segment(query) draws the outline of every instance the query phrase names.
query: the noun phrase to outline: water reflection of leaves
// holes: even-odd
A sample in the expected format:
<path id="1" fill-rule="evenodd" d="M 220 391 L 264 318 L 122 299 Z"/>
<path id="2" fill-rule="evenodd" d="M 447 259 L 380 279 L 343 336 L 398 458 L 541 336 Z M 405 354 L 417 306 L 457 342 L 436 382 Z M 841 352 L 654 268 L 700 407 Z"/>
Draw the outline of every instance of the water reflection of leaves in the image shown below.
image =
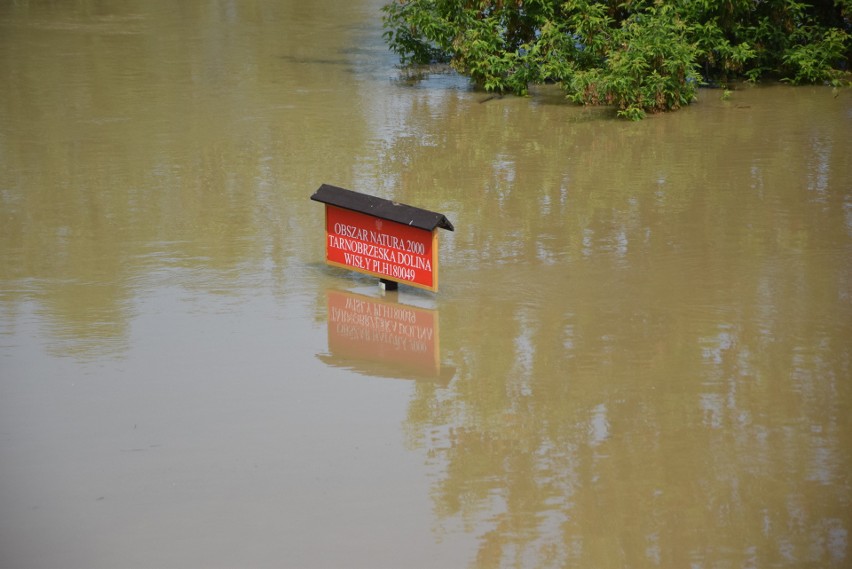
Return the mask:
<path id="1" fill-rule="evenodd" d="M 406 422 L 410 446 L 421 449 L 441 473 L 432 487 L 436 511 L 443 521 L 459 518 L 481 540 L 475 566 L 654 566 L 798 563 L 844 564 L 850 522 L 846 512 L 852 504 L 844 473 L 852 466 L 847 415 L 850 390 L 837 384 L 848 364 L 849 309 L 834 300 L 850 293 L 839 255 L 814 255 L 813 243 L 848 252 L 842 215 L 822 210 L 788 180 L 813 177 L 796 157 L 813 155 L 824 165 L 826 140 L 849 141 L 831 121 L 820 123 L 820 144 L 793 144 L 782 133 L 811 123 L 808 114 L 797 114 L 773 136 L 766 125 L 740 124 L 728 135 L 705 136 L 699 125 L 717 120 L 715 112 L 689 112 L 679 119 L 609 127 L 561 121 L 555 108 L 542 107 L 528 113 L 523 124 L 505 121 L 515 101 L 507 99 L 477 106 L 458 93 L 448 93 L 437 106 L 427 98 L 414 97 L 404 127 L 435 143 L 423 146 L 401 136 L 387 149 L 384 170 L 408 202 L 428 199 L 457 222 L 453 246 L 445 257 L 442 314 L 445 347 L 459 372 L 447 391 L 419 385 Z M 821 166 L 829 202 L 843 201 L 843 163 Z M 767 197 L 765 188 L 778 188 L 787 195 Z M 761 190 L 743 195 L 744 185 Z"/>
<path id="2" fill-rule="evenodd" d="M 0 302 L 11 313 L 30 300 L 40 304 L 39 313 L 57 338 L 56 349 L 65 353 L 122 351 L 136 298 L 163 278 L 192 290 L 239 293 L 257 285 L 257 276 L 271 270 L 273 285 L 283 289 L 295 273 L 293 259 L 302 255 L 314 259 L 319 246 L 310 221 L 314 212 L 304 193 L 317 184 L 312 160 L 323 160 L 323 174 L 346 184 L 353 153 L 365 139 L 363 116 L 352 111 L 350 88 L 329 88 L 339 75 L 319 65 L 293 66 L 268 54 L 304 53 L 307 27 L 292 34 L 267 29 L 282 21 L 328 22 L 326 3 L 266 5 L 230 11 L 225 19 L 214 6 L 150 3 L 141 14 L 110 5 L 108 16 L 86 4 L 70 3 L 61 5 L 13 7 L 4 16 L 4 76 L 19 77 L 0 93 L 4 133 L 13 143 L 4 148 L 4 168 L 0 176 L 2 215 L 0 230 L 0 282 L 7 286 Z M 309 60 L 365 58 L 364 54 L 343 53 L 354 30 L 347 28 L 310 47 Z M 132 26 L 132 41 L 112 42 L 112 28 L 119 24 Z M 41 34 L 37 47 L 31 49 L 31 33 Z M 343 19 L 349 8 L 335 7 Z M 106 42 L 92 42 L 90 31 Z"/>

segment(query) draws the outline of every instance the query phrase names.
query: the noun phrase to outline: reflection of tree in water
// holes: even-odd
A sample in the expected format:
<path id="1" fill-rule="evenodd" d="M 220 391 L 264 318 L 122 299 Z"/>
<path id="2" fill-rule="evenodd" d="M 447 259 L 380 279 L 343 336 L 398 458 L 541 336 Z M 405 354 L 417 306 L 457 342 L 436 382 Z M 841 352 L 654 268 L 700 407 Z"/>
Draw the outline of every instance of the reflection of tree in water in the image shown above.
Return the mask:
<path id="1" fill-rule="evenodd" d="M 808 563 L 846 560 L 845 545 L 850 497 L 843 481 L 850 463 L 845 398 L 834 398 L 848 352 L 839 357 L 819 344 L 800 347 L 824 361 L 789 365 L 795 382 L 807 375 L 808 399 L 800 399 L 791 382 L 758 355 L 760 349 L 739 332 L 715 341 L 698 325 L 662 321 L 630 326 L 608 340 L 595 309 L 575 313 L 573 347 L 560 357 L 558 348 L 548 347 L 548 315 L 558 311 L 552 303 L 544 308 L 536 345 L 530 377 L 519 378 L 511 374 L 514 353 L 486 340 L 480 348 L 460 348 L 452 355 L 460 361 L 486 358 L 494 363 L 475 369 L 461 364 L 449 395 L 421 385 L 408 417 L 413 445 L 427 449 L 431 460 L 443 470 L 434 489 L 437 513 L 443 518 L 459 517 L 482 537 L 481 566 L 502 566 L 519 554 L 541 560 L 552 550 L 556 560 L 574 559 L 579 566 L 628 565 L 651 556 L 649 565 L 678 566 L 698 557 L 710 565 L 747 563 L 752 556 L 760 565 L 781 561 L 784 554 Z M 503 330 L 495 317 L 491 329 Z"/>
<path id="2" fill-rule="evenodd" d="M 441 126 L 476 123 L 476 132 L 431 129 L 429 101 L 415 101 L 406 128 L 436 143 L 420 147 L 404 137 L 386 153 L 387 172 L 406 162 L 399 184 L 416 201 L 421 194 L 452 215 L 457 230 L 442 269 L 453 276 L 442 292 L 442 347 L 458 372 L 448 390 L 418 384 L 406 425 L 412 447 L 423 449 L 439 473 L 432 489 L 436 513 L 444 524 L 458 519 L 481 540 L 475 567 L 766 566 L 776 564 L 843 565 L 849 561 L 851 443 L 848 423 L 851 307 L 837 300 L 850 295 L 848 234 L 842 217 L 843 183 L 849 164 L 842 157 L 821 168 L 829 174 L 819 201 L 800 190 L 811 175 L 807 157 L 849 137 L 828 121 L 815 128 L 805 114 L 788 117 L 793 124 L 739 122 L 730 132 L 708 137 L 697 126 L 714 118 L 691 113 L 676 121 L 658 121 L 637 127 L 561 123 L 554 108 L 542 108 L 517 127 L 497 105 L 487 111 L 449 96 Z M 819 147 L 802 138 L 793 145 L 784 132 L 816 128 Z"/>
<path id="3" fill-rule="evenodd" d="M 0 299 L 6 313 L 17 314 L 31 301 L 50 331 L 57 351 L 82 355 L 122 351 L 139 295 L 160 285 L 235 295 L 256 284 L 246 282 L 246 275 L 272 270 L 275 286 L 285 287 L 293 257 L 320 246 L 305 219 L 315 219 L 315 210 L 305 197 L 318 184 L 314 164 L 325 157 L 322 174 L 343 183 L 351 176 L 352 153 L 364 138 L 364 119 L 352 110 L 353 89 L 329 89 L 329 83 L 352 82 L 348 68 L 297 64 L 285 58 L 298 52 L 339 55 L 350 34 L 343 29 L 313 45 L 305 43 L 315 22 L 333 25 L 326 2 L 226 6 L 195 3 L 178 6 L 166 2 L 137 7 L 115 8 L 106 16 L 87 4 L 11 7 L 4 14 L 2 77 L 15 77 L 0 94 L 5 144 L 0 184 L 0 282 L 8 283 Z M 306 27 L 293 34 L 281 33 L 280 24 L 297 17 Z M 354 26 L 351 15 L 339 6 L 336 11 L 346 26 Z"/>

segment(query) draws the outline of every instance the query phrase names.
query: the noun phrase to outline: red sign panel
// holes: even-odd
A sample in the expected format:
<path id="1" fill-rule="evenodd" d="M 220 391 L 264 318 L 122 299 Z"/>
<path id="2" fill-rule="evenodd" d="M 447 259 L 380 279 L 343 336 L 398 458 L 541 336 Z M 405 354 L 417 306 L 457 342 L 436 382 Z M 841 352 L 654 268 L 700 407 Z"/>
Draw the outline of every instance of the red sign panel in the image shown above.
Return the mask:
<path id="1" fill-rule="evenodd" d="M 437 230 L 429 231 L 326 204 L 326 259 L 329 264 L 390 280 L 434 291 L 438 285 L 438 251 Z"/>

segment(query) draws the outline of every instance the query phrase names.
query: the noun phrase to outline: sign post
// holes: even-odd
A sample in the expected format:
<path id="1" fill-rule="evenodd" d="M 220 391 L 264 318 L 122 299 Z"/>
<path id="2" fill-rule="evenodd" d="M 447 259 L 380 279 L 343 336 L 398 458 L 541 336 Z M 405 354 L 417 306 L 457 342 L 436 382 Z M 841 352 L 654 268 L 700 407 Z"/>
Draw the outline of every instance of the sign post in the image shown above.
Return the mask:
<path id="1" fill-rule="evenodd" d="M 394 290 L 398 282 L 432 291 L 438 290 L 438 227 L 452 231 L 454 227 L 444 215 L 415 207 L 324 184 L 310 198 L 325 204 L 326 232 L 326 262 L 331 265 L 378 277 L 388 290 Z"/>

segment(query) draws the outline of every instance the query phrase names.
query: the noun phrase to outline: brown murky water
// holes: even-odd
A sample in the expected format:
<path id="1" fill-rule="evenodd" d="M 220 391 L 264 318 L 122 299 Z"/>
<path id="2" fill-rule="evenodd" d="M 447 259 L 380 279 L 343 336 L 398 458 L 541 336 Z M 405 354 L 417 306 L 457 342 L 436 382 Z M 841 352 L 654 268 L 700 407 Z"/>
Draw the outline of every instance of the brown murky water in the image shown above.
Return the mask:
<path id="1" fill-rule="evenodd" d="M 849 567 L 852 555 L 852 92 L 821 88 L 745 87 L 726 102 L 710 90 L 690 109 L 632 124 L 564 103 L 555 91 L 540 88 L 531 98 L 488 98 L 440 69 L 418 80 L 400 73 L 381 41 L 379 1 L 0 2 L 0 568 L 419 567 Z M 324 265 L 322 207 L 307 198 L 325 182 L 443 212 L 457 228 L 441 235 L 441 289 L 435 294 L 408 288 L 382 296 L 374 280 Z"/>

